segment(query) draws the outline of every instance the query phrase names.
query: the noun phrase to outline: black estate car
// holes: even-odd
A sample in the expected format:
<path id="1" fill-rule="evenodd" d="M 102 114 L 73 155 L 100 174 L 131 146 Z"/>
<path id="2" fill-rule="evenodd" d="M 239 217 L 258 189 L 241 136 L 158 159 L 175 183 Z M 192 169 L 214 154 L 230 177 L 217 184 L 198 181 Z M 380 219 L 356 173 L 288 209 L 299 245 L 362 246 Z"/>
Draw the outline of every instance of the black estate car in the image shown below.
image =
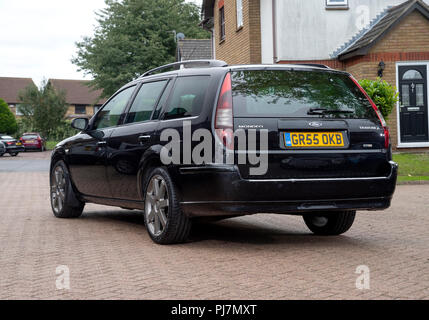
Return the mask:
<path id="1" fill-rule="evenodd" d="M 86 202 L 143 210 L 145 223 L 152 240 L 162 244 L 186 241 L 193 220 L 197 217 L 230 217 L 258 213 L 273 213 L 302 215 L 306 224 L 316 235 L 336 235 L 346 232 L 353 223 L 356 210 L 381 210 L 389 207 L 395 188 L 398 165 L 392 161 L 388 130 L 381 114 L 370 98 L 350 74 L 320 65 L 247 65 L 229 66 L 224 62 L 215 60 L 176 63 L 154 69 L 123 87 L 109 99 L 91 119 L 77 118 L 71 125 L 82 132 L 59 143 L 52 154 L 50 179 L 52 208 L 55 216 L 62 218 L 80 217 Z M 156 73 L 175 66 L 182 66 L 178 70 Z"/>

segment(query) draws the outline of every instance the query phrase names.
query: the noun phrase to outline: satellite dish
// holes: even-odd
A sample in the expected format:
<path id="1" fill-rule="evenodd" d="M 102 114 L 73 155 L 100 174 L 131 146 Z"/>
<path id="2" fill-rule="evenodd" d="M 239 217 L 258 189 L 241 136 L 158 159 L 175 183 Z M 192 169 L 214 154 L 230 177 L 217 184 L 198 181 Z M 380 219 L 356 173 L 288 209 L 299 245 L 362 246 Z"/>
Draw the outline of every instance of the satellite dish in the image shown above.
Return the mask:
<path id="1" fill-rule="evenodd" d="M 178 39 L 176 40 L 181 40 L 185 39 L 185 35 L 182 33 L 178 33 L 176 37 Z"/>

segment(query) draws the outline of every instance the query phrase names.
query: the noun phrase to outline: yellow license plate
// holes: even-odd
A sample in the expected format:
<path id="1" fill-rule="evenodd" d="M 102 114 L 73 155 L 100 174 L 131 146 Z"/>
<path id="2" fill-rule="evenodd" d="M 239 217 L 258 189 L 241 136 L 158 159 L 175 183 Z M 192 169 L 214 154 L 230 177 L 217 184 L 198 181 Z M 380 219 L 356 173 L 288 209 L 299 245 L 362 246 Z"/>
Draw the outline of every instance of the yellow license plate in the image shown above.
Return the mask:
<path id="1" fill-rule="evenodd" d="M 26 141 L 26 143 L 30 144 L 34 143 L 34 140 L 30 140 Z"/>
<path id="2" fill-rule="evenodd" d="M 19 142 L 15 144 L 18 146 L 20 146 L 22 144 Z"/>
<path id="3" fill-rule="evenodd" d="M 342 132 L 285 132 L 284 137 L 286 147 L 296 147 L 300 148 L 317 147 L 344 147 L 345 145 L 344 137 Z"/>

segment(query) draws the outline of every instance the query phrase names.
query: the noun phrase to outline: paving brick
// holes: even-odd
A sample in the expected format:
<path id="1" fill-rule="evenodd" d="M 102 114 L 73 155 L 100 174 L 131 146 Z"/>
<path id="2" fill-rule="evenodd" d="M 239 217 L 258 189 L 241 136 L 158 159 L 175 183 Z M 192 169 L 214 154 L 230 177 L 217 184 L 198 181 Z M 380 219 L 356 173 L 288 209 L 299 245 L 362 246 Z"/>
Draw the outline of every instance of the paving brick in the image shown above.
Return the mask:
<path id="1" fill-rule="evenodd" d="M 391 208 L 383 212 L 359 212 L 351 230 L 343 236 L 325 238 L 312 235 L 306 228 L 301 217 L 263 214 L 226 220 L 216 223 L 198 225 L 189 243 L 171 246 L 158 246 L 151 241 L 145 230 L 140 212 L 90 204 L 86 206 L 83 216 L 79 219 L 67 220 L 57 219 L 52 215 L 49 203 L 48 172 L 1 172 L 0 177 L 0 299 L 385 299 L 429 299 L 429 247 L 429 218 L 428 185 L 398 186 Z M 355 286 L 356 277 L 355 270 L 358 265 L 367 265 L 370 269 L 370 290 L 358 290 Z M 55 270 L 58 265 L 67 265 L 70 270 L 70 290 L 57 290 L 55 284 L 56 277 Z"/>

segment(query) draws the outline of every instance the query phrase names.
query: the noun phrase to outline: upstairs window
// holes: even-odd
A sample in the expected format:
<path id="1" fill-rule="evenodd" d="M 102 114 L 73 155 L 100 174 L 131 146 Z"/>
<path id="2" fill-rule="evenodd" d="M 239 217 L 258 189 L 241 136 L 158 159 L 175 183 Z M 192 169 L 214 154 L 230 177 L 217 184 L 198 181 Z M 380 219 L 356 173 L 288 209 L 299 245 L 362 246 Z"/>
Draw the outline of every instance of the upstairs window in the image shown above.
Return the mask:
<path id="1" fill-rule="evenodd" d="M 15 112 L 16 116 L 23 116 L 24 114 L 22 110 L 21 111 L 21 107 L 18 103 L 16 106 Z"/>
<path id="2" fill-rule="evenodd" d="M 241 28 L 243 25 L 243 9 L 242 0 L 236 0 L 236 4 L 237 20 L 237 29 Z"/>
<path id="3" fill-rule="evenodd" d="M 75 114 L 86 114 L 86 106 L 84 105 L 75 105 Z"/>
<path id="4" fill-rule="evenodd" d="M 348 7 L 348 0 L 326 0 L 326 5 L 327 9 L 347 9 Z"/>
<path id="5" fill-rule="evenodd" d="M 220 41 L 224 40 L 225 38 L 225 15 L 224 6 L 222 6 L 219 10 L 219 31 Z"/>

